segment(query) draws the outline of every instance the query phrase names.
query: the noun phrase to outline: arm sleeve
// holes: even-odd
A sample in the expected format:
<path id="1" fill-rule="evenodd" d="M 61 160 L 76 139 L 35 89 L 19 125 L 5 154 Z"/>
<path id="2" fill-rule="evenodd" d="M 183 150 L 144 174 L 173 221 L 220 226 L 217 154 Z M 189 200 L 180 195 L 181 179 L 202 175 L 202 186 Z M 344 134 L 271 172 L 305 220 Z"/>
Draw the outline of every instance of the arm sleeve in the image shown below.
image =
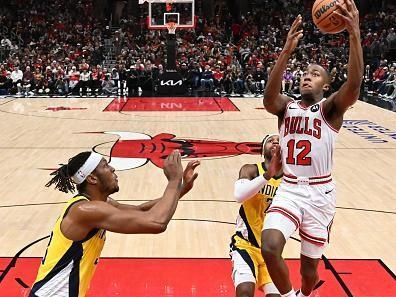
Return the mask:
<path id="1" fill-rule="evenodd" d="M 244 179 L 240 179 L 235 182 L 234 187 L 234 194 L 235 200 L 239 203 L 241 203 L 247 200 L 252 197 L 257 193 L 258 193 L 261 188 L 267 184 L 267 180 L 261 175 L 258 176 L 252 180 Z"/>

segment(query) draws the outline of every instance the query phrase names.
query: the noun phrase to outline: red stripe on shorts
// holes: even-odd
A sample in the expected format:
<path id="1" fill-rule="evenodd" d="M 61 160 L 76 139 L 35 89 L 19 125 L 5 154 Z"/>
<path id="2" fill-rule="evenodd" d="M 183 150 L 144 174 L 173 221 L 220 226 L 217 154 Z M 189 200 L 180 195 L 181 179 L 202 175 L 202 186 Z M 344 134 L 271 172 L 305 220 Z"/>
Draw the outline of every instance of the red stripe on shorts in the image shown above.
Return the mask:
<path id="1" fill-rule="evenodd" d="M 277 212 L 283 215 L 288 218 L 295 224 L 297 230 L 299 228 L 300 224 L 299 220 L 294 214 L 290 212 L 286 209 L 279 207 L 274 206 L 276 207 L 271 207 L 267 212 L 267 213 L 272 212 Z"/>
<path id="2" fill-rule="evenodd" d="M 300 229 L 299 233 L 301 237 L 310 242 L 316 244 L 322 245 L 326 243 L 327 241 L 327 239 L 317 237 L 313 236 L 312 236 L 301 230 Z"/>

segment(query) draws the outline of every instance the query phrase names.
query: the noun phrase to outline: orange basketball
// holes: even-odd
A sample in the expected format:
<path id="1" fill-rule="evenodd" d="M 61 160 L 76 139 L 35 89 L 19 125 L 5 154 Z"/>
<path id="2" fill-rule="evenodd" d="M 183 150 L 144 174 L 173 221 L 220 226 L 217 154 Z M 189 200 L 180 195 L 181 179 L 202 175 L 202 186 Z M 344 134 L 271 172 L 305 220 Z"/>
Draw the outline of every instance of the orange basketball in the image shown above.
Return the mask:
<path id="1" fill-rule="evenodd" d="M 336 4 L 338 3 L 346 8 L 346 4 L 345 4 L 344 0 L 316 0 L 313 6 L 312 11 L 312 18 L 314 23 L 318 28 L 321 32 L 326 33 L 333 34 L 341 32 L 345 29 L 345 24 L 343 20 L 337 15 L 332 13 L 333 11 L 337 11 L 341 13 L 340 9 L 337 8 Z"/>

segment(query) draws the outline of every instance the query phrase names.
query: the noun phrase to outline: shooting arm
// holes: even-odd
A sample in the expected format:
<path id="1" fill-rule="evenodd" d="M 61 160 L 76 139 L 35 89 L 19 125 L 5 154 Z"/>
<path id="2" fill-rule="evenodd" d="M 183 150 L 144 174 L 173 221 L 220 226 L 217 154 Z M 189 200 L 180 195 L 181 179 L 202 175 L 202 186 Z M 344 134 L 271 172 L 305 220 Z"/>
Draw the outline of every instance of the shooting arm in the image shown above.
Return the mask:
<path id="1" fill-rule="evenodd" d="M 361 44 L 359 18 L 359 13 L 354 2 L 350 0 L 346 0 L 347 9 L 338 4 L 336 5 L 341 11 L 341 13 L 337 11 L 333 12 L 345 21 L 346 27 L 349 34 L 349 50 L 348 73 L 346 82 L 342 86 L 339 91 L 331 96 L 325 106 L 325 115 L 331 117 L 327 120 L 333 121 L 341 118 L 347 109 L 357 101 L 360 93 L 360 88 L 363 76 L 364 69 L 363 58 L 363 52 Z"/>
<path id="2" fill-rule="evenodd" d="M 283 50 L 280 55 L 269 77 L 267 85 L 265 89 L 263 103 L 267 111 L 273 114 L 278 116 L 282 115 L 286 107 L 287 103 L 291 100 L 289 97 L 285 96 L 280 93 L 284 70 L 286 69 L 287 64 L 290 54 L 287 50 Z"/>
<path id="3" fill-rule="evenodd" d="M 362 80 L 364 68 L 363 59 L 363 55 L 362 48 L 360 42 L 360 32 L 358 31 L 349 35 L 350 46 L 348 66 L 348 73 L 346 82 L 342 86 L 338 92 L 333 94 L 332 97 L 329 98 L 335 108 L 337 112 L 338 116 L 343 115 L 347 109 L 351 106 L 358 100 L 360 92 L 360 88 Z"/>

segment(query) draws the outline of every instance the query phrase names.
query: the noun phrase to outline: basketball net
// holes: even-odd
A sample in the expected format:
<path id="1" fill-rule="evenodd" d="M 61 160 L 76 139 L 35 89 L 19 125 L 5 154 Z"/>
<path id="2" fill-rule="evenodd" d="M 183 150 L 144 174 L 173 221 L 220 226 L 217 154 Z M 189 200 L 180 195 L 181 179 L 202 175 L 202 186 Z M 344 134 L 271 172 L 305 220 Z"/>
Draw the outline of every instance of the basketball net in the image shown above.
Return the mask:
<path id="1" fill-rule="evenodd" d="M 175 22 L 169 22 L 165 24 L 168 30 L 168 34 L 175 34 L 176 29 L 177 27 Z M 174 2 L 174 0 L 167 0 L 166 3 L 166 10 L 167 12 L 171 12 L 172 10 L 172 5 Z"/>
<path id="2" fill-rule="evenodd" d="M 168 30 L 168 34 L 175 34 L 175 33 L 177 26 L 175 22 L 169 22 L 165 24 L 167 25 L 166 26 Z"/>

